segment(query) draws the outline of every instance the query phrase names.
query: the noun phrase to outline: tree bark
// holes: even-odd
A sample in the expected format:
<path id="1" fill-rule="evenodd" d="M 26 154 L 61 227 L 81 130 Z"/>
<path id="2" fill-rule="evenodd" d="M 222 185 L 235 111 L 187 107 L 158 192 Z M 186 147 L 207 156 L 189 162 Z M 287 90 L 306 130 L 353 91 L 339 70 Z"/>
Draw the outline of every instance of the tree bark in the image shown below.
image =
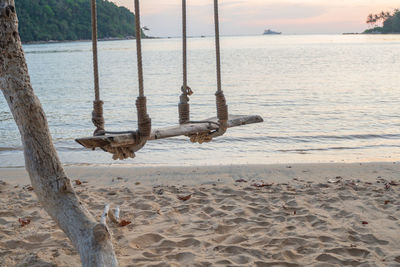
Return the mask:
<path id="1" fill-rule="evenodd" d="M 51 138 L 46 117 L 39 101 L 33 91 L 18 31 L 18 21 L 15 9 L 14 0 L 0 0 L 0 88 L 8 104 L 20 131 L 24 152 L 26 169 L 29 174 L 31 182 L 40 202 L 45 209 L 67 235 L 79 252 L 83 266 L 105 266 L 109 267 L 118 266 L 111 240 L 111 236 L 106 226 L 97 222 L 79 200 L 72 187 L 70 180 L 66 175 L 59 159 Z"/>

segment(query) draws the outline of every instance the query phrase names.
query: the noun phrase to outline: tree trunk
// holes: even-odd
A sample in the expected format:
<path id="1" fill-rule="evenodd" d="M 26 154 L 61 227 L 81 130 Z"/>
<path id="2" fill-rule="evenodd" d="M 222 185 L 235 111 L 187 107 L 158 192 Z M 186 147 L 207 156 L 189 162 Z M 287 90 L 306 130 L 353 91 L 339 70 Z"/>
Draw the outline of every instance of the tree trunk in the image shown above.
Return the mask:
<path id="1" fill-rule="evenodd" d="M 83 207 L 73 189 L 70 181 L 66 176 L 51 139 L 45 114 L 38 99 L 34 94 L 31 84 L 23 51 L 18 31 L 18 21 L 15 9 L 14 0 L 0 0 L 0 87 L 18 126 L 21 136 L 24 152 L 26 169 L 29 174 L 31 182 L 41 204 L 49 214 L 70 239 L 79 252 L 83 266 L 119 266 L 113 248 L 110 234 L 106 226 L 96 222 L 92 215 Z"/>

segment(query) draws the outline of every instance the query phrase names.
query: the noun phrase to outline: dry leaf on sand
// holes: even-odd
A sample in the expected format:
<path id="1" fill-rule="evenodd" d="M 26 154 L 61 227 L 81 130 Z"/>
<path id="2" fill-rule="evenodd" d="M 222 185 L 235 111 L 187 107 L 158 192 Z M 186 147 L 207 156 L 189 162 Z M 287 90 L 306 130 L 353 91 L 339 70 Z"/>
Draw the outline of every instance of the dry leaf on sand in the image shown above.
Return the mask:
<path id="1" fill-rule="evenodd" d="M 31 220 L 29 219 L 27 219 L 19 218 L 18 221 L 19 222 L 21 227 L 23 227 L 29 224 L 30 224 Z"/>
<path id="2" fill-rule="evenodd" d="M 119 224 L 120 227 L 123 227 L 128 225 L 131 224 L 131 221 L 125 220 L 121 220 Z"/>
<path id="3" fill-rule="evenodd" d="M 184 201 L 186 201 L 190 199 L 192 195 L 188 195 L 186 196 L 178 196 L 178 199 Z"/>

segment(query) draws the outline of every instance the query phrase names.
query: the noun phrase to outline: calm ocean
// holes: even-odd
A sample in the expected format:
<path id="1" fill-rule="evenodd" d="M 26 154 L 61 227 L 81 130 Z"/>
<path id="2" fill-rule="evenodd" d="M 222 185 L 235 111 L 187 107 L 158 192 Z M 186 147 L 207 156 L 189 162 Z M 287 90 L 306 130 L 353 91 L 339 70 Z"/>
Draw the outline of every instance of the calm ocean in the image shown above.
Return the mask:
<path id="1" fill-rule="evenodd" d="M 400 155 L 400 35 L 375 36 L 363 35 L 283 35 L 279 36 L 222 37 L 222 51 L 223 87 L 231 114 L 258 114 L 264 117 L 265 123 L 232 129 L 223 137 L 210 144 L 193 144 L 185 138 L 175 138 L 149 142 L 145 148 L 137 153 L 136 159 L 114 162 L 108 153 L 86 150 L 74 142 L 74 138 L 91 135 L 94 128 L 91 123 L 91 113 L 93 93 L 91 42 L 83 42 L 31 45 L 24 46 L 32 84 L 46 112 L 54 142 L 64 164 L 78 165 L 93 164 L 127 164 L 144 166 L 163 165 L 200 165 L 314 162 L 338 162 L 399 161 Z M 99 42 L 99 49 L 102 98 L 105 102 L 105 116 L 107 129 L 116 131 L 136 129 L 135 99 L 137 95 L 137 83 L 135 41 Z M 177 107 L 181 83 L 181 45 L 179 39 L 143 40 L 144 60 L 145 92 L 148 98 L 148 111 L 152 119 L 154 128 L 178 123 Z M 215 115 L 214 93 L 216 89 L 214 47 L 213 38 L 191 38 L 189 42 L 189 86 L 196 92 L 191 98 L 192 119 L 204 119 Z M 0 167 L 19 167 L 24 165 L 23 154 L 19 134 L 4 98 L 0 96 Z"/>

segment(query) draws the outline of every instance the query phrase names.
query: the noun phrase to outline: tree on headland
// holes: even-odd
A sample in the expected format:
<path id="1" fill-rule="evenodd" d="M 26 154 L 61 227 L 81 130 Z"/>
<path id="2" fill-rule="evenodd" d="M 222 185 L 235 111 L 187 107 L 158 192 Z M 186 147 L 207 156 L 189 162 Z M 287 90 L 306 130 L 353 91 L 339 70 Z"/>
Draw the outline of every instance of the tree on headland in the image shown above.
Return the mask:
<path id="1" fill-rule="evenodd" d="M 42 0 L 38 1 L 26 0 L 15 0 L 16 7 L 19 17 L 19 29 L 22 42 L 48 41 L 51 40 L 59 41 L 72 40 L 91 40 L 91 17 L 90 0 Z M 98 34 L 99 38 L 123 38 L 135 36 L 135 18 L 133 13 L 124 7 L 119 7 L 109 1 L 101 0 L 97 0 L 98 18 Z"/>
<path id="2" fill-rule="evenodd" d="M 7 102 L 19 130 L 24 150 L 25 166 L 38 199 L 43 207 L 65 233 L 79 252 L 83 266 L 99 266 L 116 267 L 118 264 L 111 240 L 111 236 L 105 223 L 98 223 L 95 219 L 82 204 L 76 194 L 69 179 L 66 175 L 59 159 L 51 138 L 46 117 L 39 100 L 35 95 L 31 84 L 18 30 L 18 22 L 14 0 L 0 0 L 0 88 Z"/>
<path id="3" fill-rule="evenodd" d="M 392 33 L 400 33 L 400 11 L 399 9 L 395 9 L 392 13 L 383 11 L 377 14 L 368 14 L 366 23 L 370 25 L 370 29 L 367 30 L 363 33 L 385 33 L 383 34 Z"/>
<path id="4" fill-rule="evenodd" d="M 368 24 L 372 24 L 371 25 L 376 22 L 374 18 L 374 15 L 373 14 L 369 14 L 367 18 L 367 19 L 366 23 Z"/>
<path id="5" fill-rule="evenodd" d="M 391 13 L 389 12 L 380 11 L 382 12 L 378 14 L 370 14 L 368 15 L 366 23 L 369 24 L 371 24 L 371 26 L 376 27 L 381 24 L 387 19 L 391 17 Z"/>

